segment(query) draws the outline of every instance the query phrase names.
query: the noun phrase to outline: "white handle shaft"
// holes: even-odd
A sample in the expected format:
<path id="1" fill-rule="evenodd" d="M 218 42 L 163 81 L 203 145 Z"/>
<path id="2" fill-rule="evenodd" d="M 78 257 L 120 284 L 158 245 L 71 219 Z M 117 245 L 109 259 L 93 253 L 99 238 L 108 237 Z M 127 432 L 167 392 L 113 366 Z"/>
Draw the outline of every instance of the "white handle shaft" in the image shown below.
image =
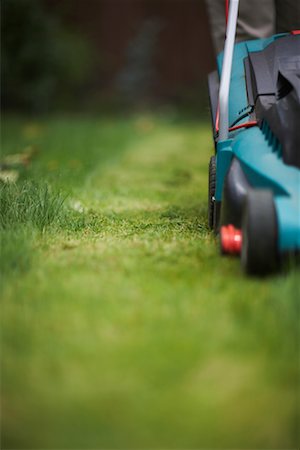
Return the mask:
<path id="1" fill-rule="evenodd" d="M 230 3 L 228 20 L 223 60 L 219 95 L 219 141 L 225 140 L 228 138 L 229 118 L 228 106 L 229 104 L 229 98 L 230 82 L 235 38 L 238 12 L 239 0 L 231 0 Z"/>

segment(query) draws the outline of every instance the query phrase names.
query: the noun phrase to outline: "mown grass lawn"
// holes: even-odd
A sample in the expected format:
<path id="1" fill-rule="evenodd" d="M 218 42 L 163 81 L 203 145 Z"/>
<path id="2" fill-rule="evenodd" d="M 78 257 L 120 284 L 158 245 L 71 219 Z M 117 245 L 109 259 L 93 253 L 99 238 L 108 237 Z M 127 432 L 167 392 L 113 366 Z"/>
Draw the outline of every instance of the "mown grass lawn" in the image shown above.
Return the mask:
<path id="1" fill-rule="evenodd" d="M 16 185 L 2 185 L 1 262 L 3 270 L 1 318 L 2 390 L 2 449 L 17 449 L 176 448 L 286 449 L 299 447 L 299 269 L 293 265 L 282 273 L 267 279 L 245 278 L 236 259 L 219 257 L 217 241 L 207 228 L 206 211 L 207 187 L 207 165 L 212 146 L 209 123 L 187 120 L 169 115 L 144 115 L 127 118 L 79 117 L 57 117 L 40 120 L 9 118 L 3 119 L 2 140 L 3 155 L 18 153 L 30 146 L 38 150 L 37 156 L 26 170 L 22 170 Z"/>

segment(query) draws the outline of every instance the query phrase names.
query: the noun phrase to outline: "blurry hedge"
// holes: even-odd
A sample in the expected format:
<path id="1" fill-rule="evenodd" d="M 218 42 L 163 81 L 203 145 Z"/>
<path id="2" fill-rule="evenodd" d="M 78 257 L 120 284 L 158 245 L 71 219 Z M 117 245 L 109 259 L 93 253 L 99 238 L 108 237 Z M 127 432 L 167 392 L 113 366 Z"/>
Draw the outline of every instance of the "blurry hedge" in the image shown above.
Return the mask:
<path id="1" fill-rule="evenodd" d="M 82 94 L 82 88 L 87 80 L 91 70 L 92 51 L 88 43 L 81 36 L 66 28 L 58 14 L 48 13 L 42 0 L 2 0 L 2 12 L 1 16 L 2 28 L 1 51 L 2 55 L 1 68 L 1 95 L 2 107 L 20 109 L 35 112 L 41 112 L 78 103 L 79 98 Z"/>

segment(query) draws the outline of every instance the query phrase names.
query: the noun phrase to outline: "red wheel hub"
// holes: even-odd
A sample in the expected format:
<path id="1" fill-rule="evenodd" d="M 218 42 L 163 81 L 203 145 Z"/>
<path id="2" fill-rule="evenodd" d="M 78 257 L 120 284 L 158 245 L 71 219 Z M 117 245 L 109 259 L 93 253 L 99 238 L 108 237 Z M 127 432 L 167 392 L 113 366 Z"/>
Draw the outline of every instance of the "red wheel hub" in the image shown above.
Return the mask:
<path id="1" fill-rule="evenodd" d="M 242 245 L 242 234 L 241 230 L 236 228 L 232 225 L 228 225 L 226 226 L 222 226 L 220 231 L 221 247 L 223 253 L 228 254 L 240 254 Z"/>

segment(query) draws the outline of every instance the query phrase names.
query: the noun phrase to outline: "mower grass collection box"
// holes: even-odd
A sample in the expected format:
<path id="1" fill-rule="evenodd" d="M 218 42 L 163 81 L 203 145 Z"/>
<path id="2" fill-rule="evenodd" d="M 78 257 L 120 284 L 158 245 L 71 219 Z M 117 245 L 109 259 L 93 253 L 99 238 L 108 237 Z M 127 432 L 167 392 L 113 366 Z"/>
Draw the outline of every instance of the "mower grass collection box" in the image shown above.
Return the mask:
<path id="1" fill-rule="evenodd" d="M 241 253 L 242 264 L 247 273 L 262 274 L 268 273 L 277 268 L 284 255 L 299 252 L 300 246 L 300 35 L 298 31 L 290 34 L 281 34 L 266 38 L 239 43 L 234 45 L 230 75 L 230 85 L 228 101 L 228 135 L 225 140 L 219 137 L 219 100 L 220 82 L 224 56 L 224 51 L 217 57 L 217 70 L 209 75 L 209 91 L 215 149 L 215 155 L 211 157 L 209 168 L 209 185 L 208 216 L 209 226 L 219 233 L 222 253 Z"/>

